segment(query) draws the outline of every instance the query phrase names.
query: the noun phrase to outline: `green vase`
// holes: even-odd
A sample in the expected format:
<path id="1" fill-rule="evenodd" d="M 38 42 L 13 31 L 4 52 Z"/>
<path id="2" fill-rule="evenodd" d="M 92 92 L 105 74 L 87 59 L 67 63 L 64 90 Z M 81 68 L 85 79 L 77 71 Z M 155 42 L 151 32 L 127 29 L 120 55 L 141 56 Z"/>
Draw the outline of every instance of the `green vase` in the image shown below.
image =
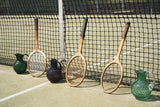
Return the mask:
<path id="1" fill-rule="evenodd" d="M 141 100 L 147 100 L 149 97 L 151 93 L 155 83 L 154 74 L 153 76 L 152 72 L 148 71 L 146 72 L 142 70 L 138 70 L 136 71 L 137 75 L 137 80 L 132 84 L 131 89 L 132 94 L 134 95 L 136 99 Z M 153 77 L 153 82 L 154 83 L 150 84 L 149 83 L 146 79 L 147 74 L 151 74 Z"/>
<path id="2" fill-rule="evenodd" d="M 27 54 L 23 54 L 17 53 L 15 55 L 17 60 L 14 62 L 13 67 L 16 73 L 18 74 L 22 74 L 26 72 L 27 66 L 27 62 L 23 60 L 23 56 L 25 55 L 29 56 Z"/>

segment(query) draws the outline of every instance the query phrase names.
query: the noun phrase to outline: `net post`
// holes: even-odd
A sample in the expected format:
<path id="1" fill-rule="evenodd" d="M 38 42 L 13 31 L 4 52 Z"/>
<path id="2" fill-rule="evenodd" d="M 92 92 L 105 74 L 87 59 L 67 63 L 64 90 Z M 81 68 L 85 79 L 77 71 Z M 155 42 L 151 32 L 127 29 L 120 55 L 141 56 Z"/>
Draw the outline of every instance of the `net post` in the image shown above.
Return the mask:
<path id="1" fill-rule="evenodd" d="M 65 60 L 65 21 L 63 7 L 63 0 L 58 0 L 59 12 L 59 31 L 60 45 L 60 52 L 61 58 L 60 56 L 61 60 Z"/>
<path id="2" fill-rule="evenodd" d="M 122 4 L 121 3 L 122 9 L 122 13 L 124 10 L 125 4 L 124 6 L 125 2 L 125 0 L 121 0 Z"/>

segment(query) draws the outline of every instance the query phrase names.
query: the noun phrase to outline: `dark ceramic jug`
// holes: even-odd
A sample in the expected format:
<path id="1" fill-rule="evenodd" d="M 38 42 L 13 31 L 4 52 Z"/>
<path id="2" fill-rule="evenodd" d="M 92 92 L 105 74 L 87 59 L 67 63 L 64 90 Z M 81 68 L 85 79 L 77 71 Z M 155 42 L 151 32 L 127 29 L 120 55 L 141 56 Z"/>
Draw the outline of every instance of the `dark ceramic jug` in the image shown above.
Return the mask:
<path id="1" fill-rule="evenodd" d="M 47 72 L 47 76 L 48 80 L 52 83 L 55 83 L 62 79 L 62 73 L 61 72 L 62 68 L 61 63 L 56 60 L 57 59 L 52 59 L 51 62 L 51 66 Z M 58 63 L 60 65 L 58 68 Z"/>

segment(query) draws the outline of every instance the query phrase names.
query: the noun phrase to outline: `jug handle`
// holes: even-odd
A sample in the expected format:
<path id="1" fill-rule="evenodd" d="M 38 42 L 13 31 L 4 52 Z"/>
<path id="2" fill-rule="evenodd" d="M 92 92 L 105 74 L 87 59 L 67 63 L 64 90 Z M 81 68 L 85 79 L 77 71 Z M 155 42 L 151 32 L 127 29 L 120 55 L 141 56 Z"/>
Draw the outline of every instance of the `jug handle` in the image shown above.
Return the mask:
<path id="1" fill-rule="evenodd" d="M 153 78 L 153 83 L 149 84 L 148 89 L 149 87 L 149 89 L 151 92 L 155 85 L 155 79 L 154 75 L 151 71 L 147 71 L 146 74 L 147 76 L 147 74 L 151 74 Z"/>
<path id="2" fill-rule="evenodd" d="M 27 54 L 23 54 L 27 56 L 29 55 Z"/>
<path id="3" fill-rule="evenodd" d="M 28 54 L 22 54 L 25 55 L 28 57 Z"/>
<path id="4" fill-rule="evenodd" d="M 60 67 L 60 72 L 62 70 L 62 66 L 60 62 L 58 60 L 57 62 L 59 63 Z"/>

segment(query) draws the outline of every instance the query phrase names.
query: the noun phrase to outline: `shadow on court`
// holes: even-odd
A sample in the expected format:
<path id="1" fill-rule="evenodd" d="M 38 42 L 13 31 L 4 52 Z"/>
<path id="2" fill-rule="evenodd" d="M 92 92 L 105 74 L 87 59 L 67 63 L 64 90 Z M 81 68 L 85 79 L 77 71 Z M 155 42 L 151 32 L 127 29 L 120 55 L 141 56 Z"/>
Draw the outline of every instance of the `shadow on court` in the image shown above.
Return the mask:
<path id="1" fill-rule="evenodd" d="M 150 95 L 150 97 L 148 99 L 144 100 L 140 100 L 138 101 L 151 102 L 160 101 L 160 95 Z"/>
<path id="2" fill-rule="evenodd" d="M 100 85 L 100 82 L 98 81 L 92 80 L 86 79 L 88 80 L 84 80 L 81 84 L 82 85 L 80 85 L 76 88 L 84 88 L 95 87 Z"/>

